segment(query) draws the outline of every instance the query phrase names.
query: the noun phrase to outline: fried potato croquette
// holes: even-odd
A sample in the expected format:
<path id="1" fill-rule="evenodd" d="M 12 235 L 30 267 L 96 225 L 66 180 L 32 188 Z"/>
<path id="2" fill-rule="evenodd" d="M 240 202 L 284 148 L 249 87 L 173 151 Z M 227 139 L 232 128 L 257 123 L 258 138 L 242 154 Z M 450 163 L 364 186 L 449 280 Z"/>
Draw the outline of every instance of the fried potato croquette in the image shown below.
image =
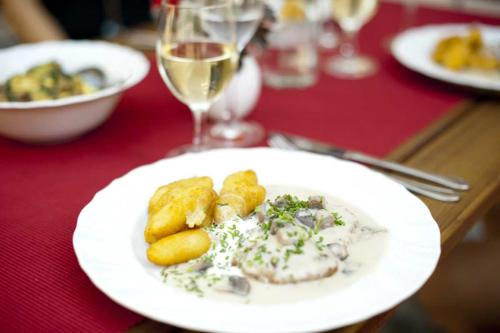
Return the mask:
<path id="1" fill-rule="evenodd" d="M 211 245 L 211 240 L 207 232 L 201 229 L 194 229 L 180 232 L 163 238 L 151 245 L 147 251 L 147 257 L 154 264 L 167 266 L 182 263 L 199 257 L 208 251 Z"/>
<path id="2" fill-rule="evenodd" d="M 191 187 L 198 186 L 213 188 L 213 180 L 209 177 L 194 177 L 192 178 L 184 179 L 167 184 L 158 188 L 149 202 L 148 210 L 149 214 L 153 214 L 166 205 L 167 202 L 181 190 Z"/>
<path id="3" fill-rule="evenodd" d="M 164 237 L 168 236 L 188 228 L 207 226 L 212 222 L 217 193 L 212 188 L 212 180 L 208 177 L 198 177 L 183 180 L 171 183 L 158 189 L 150 201 L 148 210 L 149 212 L 148 223 L 144 232 L 145 240 L 149 243 L 153 243 Z"/>
<path id="4" fill-rule="evenodd" d="M 255 208 L 263 202 L 266 194 L 265 188 L 259 185 L 257 177 L 254 171 L 249 170 L 234 173 L 228 176 L 224 181 L 222 189 L 215 208 L 215 221 L 220 222 L 224 220 L 229 219 L 237 215 L 244 217 L 251 213 Z"/>
<path id="5" fill-rule="evenodd" d="M 451 70 L 457 71 L 469 68 L 487 70 L 492 70 L 500 68 L 500 60 L 496 58 L 492 52 L 485 46 L 479 29 L 475 28 L 471 28 L 467 36 L 451 36 L 440 41 L 437 45 L 433 53 L 432 57 L 435 62 Z"/>

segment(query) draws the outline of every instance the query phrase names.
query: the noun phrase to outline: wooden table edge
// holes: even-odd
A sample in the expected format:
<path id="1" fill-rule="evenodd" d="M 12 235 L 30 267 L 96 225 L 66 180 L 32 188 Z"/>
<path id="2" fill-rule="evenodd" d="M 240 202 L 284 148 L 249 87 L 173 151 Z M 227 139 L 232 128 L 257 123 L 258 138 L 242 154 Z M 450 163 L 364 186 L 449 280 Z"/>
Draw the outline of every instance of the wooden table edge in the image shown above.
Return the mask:
<path id="1" fill-rule="evenodd" d="M 480 100 L 467 100 L 460 103 L 449 112 L 426 128 L 421 131 L 399 146 L 392 152 L 388 154 L 387 159 L 403 163 L 411 164 L 412 160 L 426 147 L 433 144 L 433 142 L 442 139 L 448 131 L 462 123 L 469 122 L 467 118 L 485 103 L 495 103 L 498 107 L 496 126 L 500 134 L 500 103 L 498 101 Z M 461 211 L 457 217 L 461 223 L 452 224 L 451 227 L 442 230 L 442 254 L 441 259 L 447 256 L 463 238 L 477 220 L 484 216 L 495 204 L 500 202 L 500 175 L 497 179 L 486 183 L 479 195 L 472 198 L 471 203 Z M 394 314 L 395 308 L 385 312 L 363 322 L 342 328 L 335 331 L 337 333 L 359 333 L 376 332 L 382 328 Z M 433 205 L 427 205 L 436 219 L 437 217 L 432 209 Z M 436 201 L 434 205 L 440 205 Z"/>

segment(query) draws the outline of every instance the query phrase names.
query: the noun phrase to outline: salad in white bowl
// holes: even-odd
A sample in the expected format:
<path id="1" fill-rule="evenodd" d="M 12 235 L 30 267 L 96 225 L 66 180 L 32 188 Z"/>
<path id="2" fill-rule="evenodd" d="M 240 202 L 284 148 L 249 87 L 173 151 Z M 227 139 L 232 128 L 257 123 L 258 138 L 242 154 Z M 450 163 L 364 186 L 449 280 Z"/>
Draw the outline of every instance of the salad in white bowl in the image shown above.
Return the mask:
<path id="1" fill-rule="evenodd" d="M 25 142 L 50 143 L 71 140 L 99 126 L 111 115 L 123 92 L 141 81 L 149 71 L 149 62 L 143 54 L 129 48 L 101 41 L 73 41 L 67 40 L 18 45 L 0 51 L 0 87 L 0 135 Z"/>

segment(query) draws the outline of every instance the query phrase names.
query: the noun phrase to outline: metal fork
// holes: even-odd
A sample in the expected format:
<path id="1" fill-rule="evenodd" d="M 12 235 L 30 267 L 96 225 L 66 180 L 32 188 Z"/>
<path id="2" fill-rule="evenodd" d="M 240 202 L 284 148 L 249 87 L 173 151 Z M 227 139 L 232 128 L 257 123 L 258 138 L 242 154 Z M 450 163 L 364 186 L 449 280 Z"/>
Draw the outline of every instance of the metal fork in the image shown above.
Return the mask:
<path id="1" fill-rule="evenodd" d="M 456 202 L 460 200 L 460 195 L 456 191 L 446 188 L 438 186 L 428 184 L 413 180 L 406 179 L 390 175 L 385 175 L 394 181 L 402 185 L 407 189 L 412 192 L 437 200 L 445 202 Z M 272 147 L 289 150 L 300 150 L 297 146 L 288 140 L 280 136 L 271 136 L 268 140 L 268 144 Z"/>

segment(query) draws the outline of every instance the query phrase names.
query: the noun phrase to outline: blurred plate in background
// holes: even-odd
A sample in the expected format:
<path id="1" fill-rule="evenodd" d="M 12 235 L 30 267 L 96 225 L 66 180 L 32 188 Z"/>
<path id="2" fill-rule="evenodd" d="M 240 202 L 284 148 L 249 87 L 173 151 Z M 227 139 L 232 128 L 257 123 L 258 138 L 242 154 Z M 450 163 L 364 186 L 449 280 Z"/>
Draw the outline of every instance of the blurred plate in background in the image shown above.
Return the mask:
<path id="1" fill-rule="evenodd" d="M 445 24 L 441 25 L 431 25 L 410 29 L 403 32 L 396 37 L 392 44 L 392 52 L 396 59 L 406 67 L 419 73 L 436 79 L 463 86 L 494 91 L 500 91 L 500 70 L 487 72 L 475 70 L 452 71 L 434 62 L 432 58 L 432 54 L 438 42 L 444 38 L 454 35 L 463 35 L 467 34 L 470 28 L 474 26 L 479 28 L 486 45 L 496 51 L 498 58 L 498 52 L 500 52 L 500 27 L 480 24 Z"/>

